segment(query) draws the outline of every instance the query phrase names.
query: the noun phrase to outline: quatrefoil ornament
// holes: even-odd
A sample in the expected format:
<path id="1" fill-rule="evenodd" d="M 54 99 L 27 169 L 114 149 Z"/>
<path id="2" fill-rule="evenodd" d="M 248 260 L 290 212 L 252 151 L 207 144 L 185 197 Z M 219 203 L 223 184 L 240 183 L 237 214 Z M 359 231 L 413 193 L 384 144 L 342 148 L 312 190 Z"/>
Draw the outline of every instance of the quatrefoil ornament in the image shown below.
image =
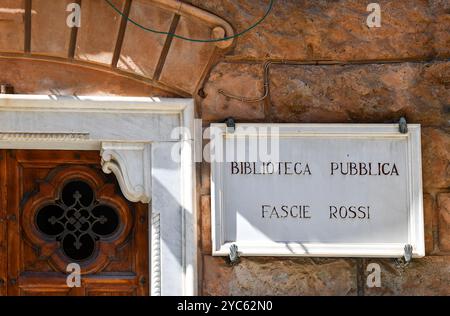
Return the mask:
<path id="1" fill-rule="evenodd" d="M 117 248 L 125 241 L 131 230 L 132 222 L 132 213 L 127 202 L 113 183 L 107 183 L 104 177 L 98 171 L 87 167 L 78 166 L 55 170 L 51 172 L 48 178 L 39 184 L 39 190 L 25 201 L 22 216 L 23 227 L 25 234 L 42 260 L 49 260 L 59 271 L 64 271 L 68 263 L 78 262 L 86 273 L 98 271 L 106 266 L 108 262 L 114 258 Z"/>
<path id="2" fill-rule="evenodd" d="M 85 182 L 78 180 L 67 183 L 62 189 L 60 198 L 52 203 L 41 208 L 36 215 L 36 223 L 39 230 L 50 238 L 53 238 L 61 243 L 61 248 L 66 256 L 76 261 L 85 260 L 91 257 L 95 252 L 96 242 L 114 234 L 119 226 L 119 219 L 116 210 L 109 206 L 96 200 L 92 188 Z"/>

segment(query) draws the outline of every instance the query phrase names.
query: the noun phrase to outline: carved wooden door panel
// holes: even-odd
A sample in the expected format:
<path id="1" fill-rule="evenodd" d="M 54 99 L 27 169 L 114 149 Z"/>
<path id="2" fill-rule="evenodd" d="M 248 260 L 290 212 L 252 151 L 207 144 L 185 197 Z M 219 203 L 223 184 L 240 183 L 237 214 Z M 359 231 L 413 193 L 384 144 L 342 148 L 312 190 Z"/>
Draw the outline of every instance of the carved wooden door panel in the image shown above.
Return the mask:
<path id="1" fill-rule="evenodd" d="M 0 150 L 0 295 L 148 295 L 148 206 L 140 203 L 130 203 L 122 195 L 113 175 L 106 175 L 101 171 L 99 153 L 92 151 L 64 151 Z M 81 287 L 69 287 L 66 282 L 68 274 L 67 265 L 75 263 L 81 267 Z"/>

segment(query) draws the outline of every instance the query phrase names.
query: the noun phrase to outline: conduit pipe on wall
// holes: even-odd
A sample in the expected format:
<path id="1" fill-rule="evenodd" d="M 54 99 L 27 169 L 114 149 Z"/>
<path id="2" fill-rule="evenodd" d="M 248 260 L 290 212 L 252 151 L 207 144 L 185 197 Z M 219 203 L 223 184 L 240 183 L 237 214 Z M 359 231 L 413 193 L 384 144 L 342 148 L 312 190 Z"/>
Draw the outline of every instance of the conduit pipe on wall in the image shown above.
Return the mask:
<path id="1" fill-rule="evenodd" d="M 298 61 L 289 61 L 281 60 L 265 61 L 263 64 L 264 72 L 263 76 L 264 84 L 264 90 L 262 96 L 253 98 L 248 98 L 231 94 L 221 89 L 218 90 L 218 93 L 223 95 L 228 98 L 236 100 L 247 103 L 256 103 L 265 100 L 270 94 L 270 82 L 269 78 L 270 72 L 270 66 L 274 64 L 281 65 L 304 66 L 314 66 L 337 65 L 362 65 L 385 64 L 394 64 L 410 62 L 414 63 L 418 63 L 436 61 L 450 61 L 450 58 L 437 58 L 429 60 L 404 59 L 394 60 L 366 60 L 344 61 L 306 61 L 302 62 Z"/>
<path id="2" fill-rule="evenodd" d="M 274 64 L 285 65 L 291 65 L 296 66 L 303 65 L 341 65 L 346 64 L 345 62 L 333 61 L 323 61 L 305 62 L 285 61 L 281 60 L 279 61 L 268 61 L 264 62 L 263 66 L 264 70 L 264 91 L 262 97 L 251 98 L 247 98 L 239 96 L 234 95 L 224 91 L 223 89 L 218 90 L 219 93 L 229 98 L 243 102 L 248 103 L 254 103 L 259 102 L 265 100 L 269 96 L 270 92 L 270 82 L 269 78 L 270 70 L 270 66 Z"/>

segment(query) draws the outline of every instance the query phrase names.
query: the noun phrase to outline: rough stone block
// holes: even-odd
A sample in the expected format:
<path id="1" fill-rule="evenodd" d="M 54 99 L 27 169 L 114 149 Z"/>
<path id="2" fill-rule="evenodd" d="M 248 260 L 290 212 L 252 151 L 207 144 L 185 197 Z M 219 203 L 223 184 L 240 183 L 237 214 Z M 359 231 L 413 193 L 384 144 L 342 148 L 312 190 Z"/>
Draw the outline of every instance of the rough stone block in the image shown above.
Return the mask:
<path id="1" fill-rule="evenodd" d="M 441 54 L 448 52 L 448 42 L 450 23 L 446 9 L 449 5 L 448 0 L 376 1 L 381 5 L 382 28 L 368 28 L 366 22 L 368 14 L 367 6 L 370 2 L 348 0 L 340 1 L 327 0 L 323 1 L 286 0 L 281 2 L 276 0 L 272 13 L 261 25 L 238 40 L 231 58 L 262 59 L 270 58 L 275 59 L 308 60 L 315 59 L 335 59 L 340 60 L 418 58 L 432 56 L 437 52 Z M 230 1 L 213 0 L 209 1 L 191 0 L 194 4 L 207 9 L 225 18 L 239 31 L 244 30 L 264 15 L 269 0 L 260 0 L 256 3 L 236 0 Z"/>
<path id="2" fill-rule="evenodd" d="M 450 193 L 443 193 L 438 195 L 437 202 L 438 200 L 439 216 L 439 250 L 445 252 L 450 252 Z M 450 266 L 450 261 L 449 264 Z"/>
<path id="3" fill-rule="evenodd" d="M 424 189 L 428 191 L 435 189 L 445 189 L 450 187 L 450 132 L 447 130 L 443 130 L 431 128 L 423 128 L 422 133 L 422 158 L 423 180 Z"/>
<path id="4" fill-rule="evenodd" d="M 273 65 L 271 72 L 271 99 L 276 120 L 282 122 L 367 122 L 375 123 L 386 122 L 395 122 L 402 116 L 406 116 L 409 122 L 433 125 L 446 125 L 448 121 L 448 101 L 450 97 L 450 91 L 442 79 L 450 72 L 450 62 L 439 62 L 427 64 L 408 63 L 335 66 L 299 66 Z"/>
<path id="5" fill-rule="evenodd" d="M 435 19 L 433 25 L 434 28 L 433 33 L 434 37 L 433 40 L 435 53 L 439 56 L 444 57 L 450 55 L 450 0 L 435 0 L 429 1 Z"/>
<path id="6" fill-rule="evenodd" d="M 434 250 L 434 232 L 437 221 L 436 214 L 437 214 L 434 201 L 433 196 L 429 194 L 424 194 L 423 204 L 424 210 L 424 224 L 425 250 L 427 255 L 432 254 Z"/>
<path id="7" fill-rule="evenodd" d="M 203 289 L 203 295 L 250 295 L 255 296 L 288 295 L 296 296 L 301 295 L 355 295 L 357 291 L 355 261 L 351 259 L 315 259 L 301 258 L 297 259 L 277 258 L 242 258 L 240 263 L 232 268 L 228 266 L 224 258 L 204 256 L 203 267 L 204 272 Z"/>
<path id="8" fill-rule="evenodd" d="M 450 295 L 450 257 L 430 256 L 418 259 L 414 259 L 406 268 L 398 268 L 392 259 L 378 259 L 368 260 L 368 262 L 379 263 L 381 268 L 381 288 L 365 288 L 364 295 L 405 295 L 422 296 Z"/>
<path id="9" fill-rule="evenodd" d="M 201 238 L 202 254 L 211 254 L 212 252 L 211 226 L 211 197 L 208 195 L 203 195 L 200 200 L 201 218 Z"/>
<path id="10" fill-rule="evenodd" d="M 260 97 L 263 93 L 263 85 L 262 66 L 259 64 L 245 64 L 221 63 L 214 68 L 204 88 L 206 98 L 201 101 L 203 120 L 210 121 L 222 121 L 228 117 L 233 117 L 238 120 L 247 121 L 260 120 L 264 118 L 264 102 L 247 103 L 229 98 L 219 93 L 219 89 L 231 94 L 248 98 Z"/>

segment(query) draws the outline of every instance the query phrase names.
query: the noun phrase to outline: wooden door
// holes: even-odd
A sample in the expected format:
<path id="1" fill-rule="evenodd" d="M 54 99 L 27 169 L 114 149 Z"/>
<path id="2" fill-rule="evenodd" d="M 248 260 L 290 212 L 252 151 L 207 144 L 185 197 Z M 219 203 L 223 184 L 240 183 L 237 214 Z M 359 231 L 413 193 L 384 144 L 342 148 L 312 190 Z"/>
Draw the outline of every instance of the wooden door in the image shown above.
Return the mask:
<path id="1" fill-rule="evenodd" d="M 105 295 L 149 295 L 148 256 L 148 206 L 140 203 L 129 203 L 122 195 L 114 176 L 105 174 L 101 171 L 99 152 L 86 151 L 0 150 L 0 295 L 84 295 L 88 296 Z M 69 287 L 66 281 L 69 274 L 66 267 L 73 262 L 81 267 L 81 287 Z"/>

